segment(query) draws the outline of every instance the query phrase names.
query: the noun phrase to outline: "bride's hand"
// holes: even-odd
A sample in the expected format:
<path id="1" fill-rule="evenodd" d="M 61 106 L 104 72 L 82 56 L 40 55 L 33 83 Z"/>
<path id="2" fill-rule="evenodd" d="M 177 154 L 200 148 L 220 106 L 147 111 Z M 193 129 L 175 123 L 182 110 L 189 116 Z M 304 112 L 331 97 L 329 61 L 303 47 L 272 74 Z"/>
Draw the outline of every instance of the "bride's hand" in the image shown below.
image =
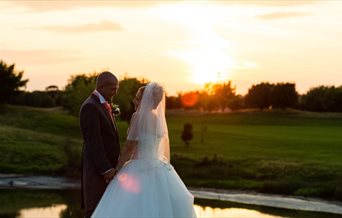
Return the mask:
<path id="1" fill-rule="evenodd" d="M 110 170 L 105 174 L 104 173 L 104 178 L 106 182 L 107 183 L 108 183 L 113 179 L 117 172 L 117 169 L 113 168 Z"/>

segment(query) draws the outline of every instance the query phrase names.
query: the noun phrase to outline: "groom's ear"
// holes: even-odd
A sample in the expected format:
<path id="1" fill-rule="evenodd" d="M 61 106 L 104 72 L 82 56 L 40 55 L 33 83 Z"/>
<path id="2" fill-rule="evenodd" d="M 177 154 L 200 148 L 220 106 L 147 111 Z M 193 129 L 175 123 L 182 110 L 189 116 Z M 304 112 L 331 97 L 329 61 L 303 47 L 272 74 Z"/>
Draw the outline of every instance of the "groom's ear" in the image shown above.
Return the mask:
<path id="1" fill-rule="evenodd" d="M 100 84 L 102 85 L 99 85 L 97 89 L 100 91 L 103 91 L 104 87 L 105 87 L 104 84 Z"/>

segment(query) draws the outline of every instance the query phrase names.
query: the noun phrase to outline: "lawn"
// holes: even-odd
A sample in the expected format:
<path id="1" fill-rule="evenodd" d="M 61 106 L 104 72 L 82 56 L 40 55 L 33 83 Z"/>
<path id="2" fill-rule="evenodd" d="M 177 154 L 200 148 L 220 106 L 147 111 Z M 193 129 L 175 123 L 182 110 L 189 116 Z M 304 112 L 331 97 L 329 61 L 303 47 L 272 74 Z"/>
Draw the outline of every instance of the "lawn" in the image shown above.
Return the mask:
<path id="1" fill-rule="evenodd" d="M 197 112 L 179 111 L 168 111 L 167 115 L 172 155 L 172 163 L 186 184 L 190 186 L 246 190 L 261 192 L 308 196 L 314 196 L 342 200 L 342 136 L 342 114 L 324 113 L 314 113 L 295 111 L 252 111 L 223 114 L 202 114 Z M 44 174 L 79 176 L 82 142 L 77 118 L 69 115 L 60 109 L 39 109 L 26 107 L 6 106 L 0 110 L 0 172 L 11 173 Z M 194 135 L 189 147 L 185 146 L 180 137 L 183 126 L 187 121 L 193 125 Z M 119 121 L 118 125 L 122 144 L 126 135 L 127 123 Z M 204 143 L 201 142 L 201 132 L 202 126 L 208 128 L 203 134 Z"/>
<path id="2" fill-rule="evenodd" d="M 319 164 L 325 165 L 342 166 L 342 137 L 340 136 L 342 131 L 342 116 L 338 114 L 328 116 L 314 113 L 296 112 L 279 112 L 247 112 L 226 114 L 204 115 L 193 115 L 189 114 L 185 115 L 174 113 L 168 115 L 168 122 L 170 134 L 170 139 L 173 153 L 180 154 L 195 159 L 216 155 L 225 160 L 255 160 L 284 161 L 292 163 Z M 187 122 L 191 123 L 194 128 L 194 138 L 191 142 L 190 148 L 185 147 L 180 138 L 181 126 Z M 204 133 L 204 143 L 201 143 L 201 129 L 204 125 L 208 129 Z"/>
<path id="3" fill-rule="evenodd" d="M 183 112 L 170 112 L 167 117 L 169 125 L 172 153 L 176 155 L 173 162 L 180 175 L 186 183 L 194 186 L 249 190 L 261 192 L 330 198 L 342 200 L 342 139 L 341 135 L 342 129 L 342 114 L 325 114 L 294 111 L 271 111 L 253 112 L 240 112 L 225 114 L 198 114 Z M 188 149 L 180 139 L 182 127 L 187 121 L 194 126 L 194 137 Z M 201 143 L 201 130 L 204 125 L 208 129 L 204 133 L 204 143 Z"/>

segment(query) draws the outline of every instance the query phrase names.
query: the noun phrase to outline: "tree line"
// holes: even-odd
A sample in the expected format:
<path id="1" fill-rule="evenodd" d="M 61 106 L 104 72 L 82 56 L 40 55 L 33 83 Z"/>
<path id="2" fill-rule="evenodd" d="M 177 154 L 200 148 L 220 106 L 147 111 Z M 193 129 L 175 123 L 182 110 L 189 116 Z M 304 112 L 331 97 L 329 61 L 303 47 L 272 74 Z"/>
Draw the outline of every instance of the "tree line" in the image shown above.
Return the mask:
<path id="1" fill-rule="evenodd" d="M 231 81 L 219 83 L 208 83 L 200 90 L 185 92 L 180 92 L 175 96 L 167 96 L 166 101 L 166 107 L 169 109 L 195 109 L 210 112 L 216 111 L 235 110 L 250 108 L 256 108 L 261 110 L 275 108 L 283 109 L 290 108 L 294 108 L 304 110 L 322 112 L 342 112 L 342 86 L 320 86 L 311 88 L 309 91 L 302 95 L 298 94 L 294 83 L 272 83 L 264 82 L 257 84 L 251 86 L 246 95 L 238 95 Z M 97 73 L 89 74 L 82 74 L 71 76 L 65 88 L 61 91 L 56 85 L 50 85 L 43 91 L 35 91 L 31 92 L 23 91 L 22 88 L 26 86 L 28 80 L 23 78 L 23 71 L 19 71 L 15 69 L 15 64 L 9 65 L 0 60 L 0 105 L 6 104 L 24 105 L 38 107 L 50 107 L 61 106 L 72 114 L 77 116 L 82 102 L 86 99 L 95 88 Z M 120 118 L 124 120 L 129 120 L 134 110 L 134 106 L 132 102 L 138 88 L 148 83 L 148 79 L 141 79 L 125 77 L 120 80 L 120 90 L 114 98 L 114 102 L 119 105 L 121 112 Z"/>
<path id="2" fill-rule="evenodd" d="M 243 96 L 235 93 L 236 88 L 232 86 L 231 80 L 225 83 L 207 84 L 203 90 L 192 91 L 183 93 L 178 93 L 178 97 L 169 97 L 167 100 L 167 104 L 168 108 L 174 108 L 197 109 L 210 112 L 215 111 L 223 111 L 227 109 L 234 111 L 235 110 L 251 108 L 256 108 L 261 110 L 268 109 L 281 109 L 292 108 L 302 110 L 318 112 L 342 112 L 342 86 L 320 86 L 312 88 L 302 95 L 298 94 L 295 83 L 272 83 L 264 82 L 254 85 L 248 89 L 247 94 Z"/>

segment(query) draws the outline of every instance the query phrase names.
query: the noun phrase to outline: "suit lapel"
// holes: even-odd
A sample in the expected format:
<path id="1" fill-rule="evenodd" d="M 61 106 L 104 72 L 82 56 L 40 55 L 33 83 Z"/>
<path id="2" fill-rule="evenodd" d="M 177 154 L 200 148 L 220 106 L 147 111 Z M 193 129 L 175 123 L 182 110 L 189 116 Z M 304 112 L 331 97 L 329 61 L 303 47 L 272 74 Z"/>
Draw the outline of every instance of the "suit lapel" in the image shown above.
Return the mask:
<path id="1" fill-rule="evenodd" d="M 115 124 L 111 118 L 107 110 L 104 105 L 100 103 L 100 101 L 97 96 L 96 96 L 93 94 L 91 95 L 92 97 L 97 103 L 101 110 L 102 114 L 106 117 L 107 121 L 108 121 L 115 132 L 117 132 L 117 129 Z"/>

